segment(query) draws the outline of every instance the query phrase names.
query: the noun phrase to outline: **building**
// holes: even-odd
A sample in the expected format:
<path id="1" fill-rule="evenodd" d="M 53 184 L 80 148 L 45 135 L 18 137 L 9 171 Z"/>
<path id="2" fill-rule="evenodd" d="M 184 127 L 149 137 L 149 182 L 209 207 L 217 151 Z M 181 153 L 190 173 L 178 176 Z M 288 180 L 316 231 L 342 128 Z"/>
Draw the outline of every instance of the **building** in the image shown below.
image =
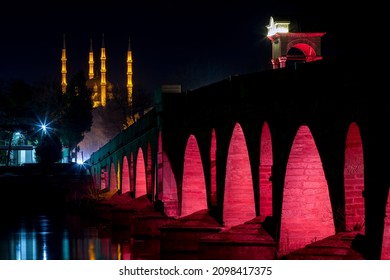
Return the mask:
<path id="1" fill-rule="evenodd" d="M 271 62 L 274 69 L 283 68 L 290 65 L 294 66 L 298 63 L 303 63 L 316 61 L 322 59 L 321 50 L 321 39 L 325 32 L 290 32 L 290 21 L 276 20 L 272 17 L 270 19 L 269 25 L 267 25 L 268 32 L 267 37 L 272 43 L 272 57 Z"/>
<path id="2" fill-rule="evenodd" d="M 125 124 L 117 117 L 118 121 L 106 118 L 108 113 L 113 119 L 119 110 L 114 110 L 108 106 L 108 102 L 114 99 L 114 92 L 115 88 L 108 78 L 108 72 L 106 66 L 106 50 L 104 37 L 104 33 L 102 36 L 102 43 L 100 51 L 100 67 L 99 71 L 95 71 L 95 54 L 93 48 L 92 40 L 91 38 L 88 59 L 88 78 L 86 82 L 87 87 L 92 91 L 93 112 L 93 123 L 90 131 L 85 134 L 83 139 L 76 151 L 72 152 L 70 161 L 83 161 L 88 158 L 91 153 L 95 151 L 106 143 L 118 133 L 119 133 Z M 129 109 L 133 107 L 133 74 L 132 65 L 133 61 L 130 40 L 129 38 L 126 63 L 127 65 L 127 80 L 126 85 L 127 93 L 126 104 L 121 104 Z M 66 94 L 67 80 L 67 55 L 64 35 L 61 62 L 61 85 L 63 94 Z M 112 126 L 107 129 L 106 122 L 111 122 Z M 130 121 L 125 119 L 125 123 Z"/>
<path id="3" fill-rule="evenodd" d="M 107 103 L 107 99 L 113 99 L 113 84 L 107 79 L 106 56 L 106 51 L 104 37 L 104 33 L 102 36 L 102 44 L 100 54 L 100 72 L 95 72 L 95 61 L 92 40 L 91 38 L 88 62 L 88 79 L 86 83 L 88 88 L 92 91 L 93 108 L 105 107 Z M 133 74 L 132 69 L 132 52 L 129 38 L 126 64 L 127 62 L 127 102 L 130 107 L 132 105 L 133 85 L 132 78 Z M 62 92 L 65 93 L 67 85 L 67 55 L 66 51 L 65 34 L 63 40 L 63 44 L 61 60 L 61 82 Z"/>

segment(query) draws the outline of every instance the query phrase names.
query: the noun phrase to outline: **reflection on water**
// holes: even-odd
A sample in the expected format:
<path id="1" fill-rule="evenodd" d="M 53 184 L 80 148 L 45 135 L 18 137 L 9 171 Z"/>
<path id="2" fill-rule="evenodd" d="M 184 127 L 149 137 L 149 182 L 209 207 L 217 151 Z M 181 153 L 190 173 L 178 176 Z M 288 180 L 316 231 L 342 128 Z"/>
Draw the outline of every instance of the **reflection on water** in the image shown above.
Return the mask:
<path id="1" fill-rule="evenodd" d="M 7 260 L 119 260 L 142 259 L 159 259 L 159 241 L 157 238 L 142 239 L 136 239 L 131 236 L 130 230 L 126 229 L 113 229 L 94 222 L 84 220 L 77 216 L 64 216 L 59 219 L 43 215 L 31 217 L 18 217 L 2 224 L 0 228 L 0 259 Z"/>

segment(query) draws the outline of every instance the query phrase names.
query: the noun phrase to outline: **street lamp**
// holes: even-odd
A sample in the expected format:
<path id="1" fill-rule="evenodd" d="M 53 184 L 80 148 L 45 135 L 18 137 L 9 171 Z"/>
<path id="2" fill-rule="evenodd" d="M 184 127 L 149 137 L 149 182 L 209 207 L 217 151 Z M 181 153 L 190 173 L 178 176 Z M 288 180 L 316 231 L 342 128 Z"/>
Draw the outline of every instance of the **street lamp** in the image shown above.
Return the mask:
<path id="1" fill-rule="evenodd" d="M 42 129 L 44 134 L 46 134 L 47 130 L 47 128 L 46 124 L 41 124 L 41 129 Z"/>

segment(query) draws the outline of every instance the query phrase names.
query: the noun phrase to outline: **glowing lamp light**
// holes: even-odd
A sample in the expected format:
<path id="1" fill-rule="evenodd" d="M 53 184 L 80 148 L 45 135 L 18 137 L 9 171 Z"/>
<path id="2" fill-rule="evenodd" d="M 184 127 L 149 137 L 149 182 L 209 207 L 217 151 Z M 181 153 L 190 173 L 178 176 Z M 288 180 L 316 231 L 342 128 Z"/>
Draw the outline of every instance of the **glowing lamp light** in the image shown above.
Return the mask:
<path id="1" fill-rule="evenodd" d="M 44 123 L 43 125 L 42 123 L 41 128 L 44 133 L 45 135 L 47 131 L 47 127 Z"/>
<path id="2" fill-rule="evenodd" d="M 36 124 L 35 125 L 41 133 L 42 134 L 46 134 L 50 132 L 50 130 L 54 129 L 49 125 L 53 122 L 47 122 L 46 118 L 44 121 L 43 121 L 38 118 L 38 123 Z"/>
<path id="3" fill-rule="evenodd" d="M 267 36 L 272 36 L 278 33 L 288 33 L 289 31 L 289 26 L 290 22 L 289 21 L 277 22 L 274 21 L 273 17 L 270 17 L 270 21 L 268 26 L 267 27 L 268 31 Z"/>

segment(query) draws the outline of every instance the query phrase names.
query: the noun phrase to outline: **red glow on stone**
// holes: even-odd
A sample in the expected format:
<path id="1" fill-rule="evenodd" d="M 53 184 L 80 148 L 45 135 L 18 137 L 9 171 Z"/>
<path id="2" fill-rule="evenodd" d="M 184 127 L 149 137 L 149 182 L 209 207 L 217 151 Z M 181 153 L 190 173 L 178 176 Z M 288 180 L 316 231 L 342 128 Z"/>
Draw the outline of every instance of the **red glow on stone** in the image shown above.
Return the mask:
<path id="1" fill-rule="evenodd" d="M 282 216 L 280 230 L 279 253 L 283 255 L 316 241 L 335 234 L 335 229 L 327 182 L 325 177 L 321 160 L 315 143 L 311 133 L 307 126 L 301 126 L 296 135 L 290 153 L 286 169 L 282 209 Z"/>
<path id="2" fill-rule="evenodd" d="M 214 128 L 212 131 L 211 140 L 210 152 L 211 172 L 211 204 L 212 206 L 216 206 L 217 204 L 217 197 L 216 178 L 216 136 Z"/>
<path id="3" fill-rule="evenodd" d="M 382 246 L 381 259 L 384 260 L 390 260 L 390 192 L 389 192 L 387 201 L 385 218 L 384 221 L 384 230 Z"/>
<path id="4" fill-rule="evenodd" d="M 184 159 L 183 179 L 182 188 L 182 193 L 181 216 L 185 216 L 193 213 L 203 209 L 207 209 L 207 201 L 205 179 L 203 170 L 203 166 L 200 154 L 198 145 L 196 139 L 193 135 L 190 135 L 186 147 Z"/>
<path id="5" fill-rule="evenodd" d="M 311 62 L 319 59 L 321 57 L 317 57 L 317 55 L 313 47 L 309 45 L 306 43 L 297 43 L 299 44 L 295 44 L 294 47 L 300 50 L 304 54 L 306 58 L 306 62 Z"/>
<path id="6" fill-rule="evenodd" d="M 226 170 L 223 210 L 223 219 L 225 227 L 230 227 L 244 223 L 256 217 L 252 176 L 250 166 L 248 151 L 244 135 L 240 125 L 236 124 L 234 128 L 229 147 Z"/>
<path id="7" fill-rule="evenodd" d="M 122 194 L 128 192 L 130 192 L 130 176 L 128 160 L 127 156 L 124 156 L 123 160 L 122 173 L 122 181 L 121 192 Z"/>
<path id="8" fill-rule="evenodd" d="M 345 202 L 345 210 L 346 230 L 361 230 L 364 225 L 364 218 L 365 216 L 363 192 L 364 188 L 364 170 L 363 151 L 359 129 L 356 123 L 352 123 L 349 128 L 346 140 L 344 172 Z"/>
<path id="9" fill-rule="evenodd" d="M 104 169 L 106 168 L 102 168 L 101 170 L 100 179 L 100 189 L 103 190 L 107 188 L 108 186 L 108 181 L 107 174 L 108 172 Z"/>
<path id="10" fill-rule="evenodd" d="M 120 248 L 119 249 L 122 256 L 123 257 L 119 259 L 126 260 L 130 260 L 131 258 L 131 253 L 130 246 L 128 243 L 126 247 L 125 245 L 120 246 Z"/>
<path id="11" fill-rule="evenodd" d="M 262 130 L 261 138 L 260 151 L 260 166 L 259 170 L 260 178 L 260 215 L 265 216 L 272 216 L 272 184 L 271 180 L 273 160 L 272 157 L 272 145 L 271 136 L 268 124 L 264 123 Z"/>
<path id="12" fill-rule="evenodd" d="M 175 217 L 179 216 L 178 197 L 177 182 L 174 174 L 172 168 L 168 155 L 162 150 L 162 175 L 163 173 L 162 180 L 163 180 L 162 199 L 164 206 L 164 213 L 169 216 L 173 216 Z"/>
<path id="13" fill-rule="evenodd" d="M 110 174 L 110 181 L 109 186 L 110 190 L 116 189 L 118 188 L 117 175 L 115 170 L 115 166 L 113 162 L 111 165 Z"/>
<path id="14" fill-rule="evenodd" d="M 146 194 L 147 192 L 146 179 L 145 162 L 143 152 L 141 148 L 139 148 L 138 151 L 137 159 L 136 164 L 136 173 L 135 180 L 136 178 L 135 185 L 135 198 L 137 198 Z"/>

